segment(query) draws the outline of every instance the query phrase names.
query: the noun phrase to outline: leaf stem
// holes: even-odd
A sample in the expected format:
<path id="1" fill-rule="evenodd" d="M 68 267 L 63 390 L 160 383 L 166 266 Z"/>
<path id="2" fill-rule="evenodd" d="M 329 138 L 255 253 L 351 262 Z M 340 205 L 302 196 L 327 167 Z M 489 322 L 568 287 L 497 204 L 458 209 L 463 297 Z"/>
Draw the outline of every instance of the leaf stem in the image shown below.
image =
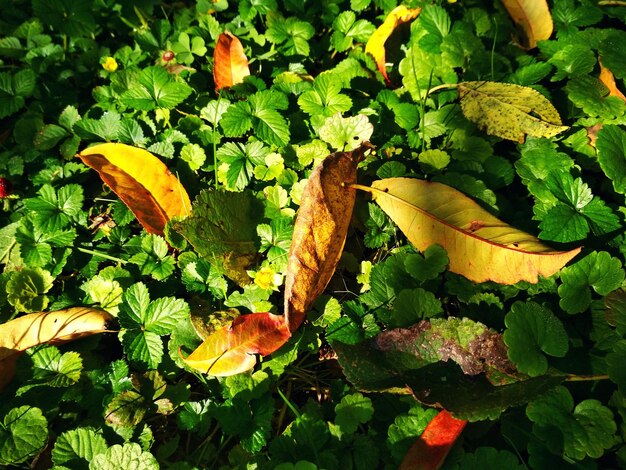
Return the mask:
<path id="1" fill-rule="evenodd" d="M 215 181 L 214 182 L 215 187 L 217 190 L 219 186 L 218 177 L 218 169 L 216 151 L 216 130 L 218 123 L 219 104 L 220 104 L 222 93 L 221 88 L 218 94 L 218 98 L 217 100 L 215 113 L 214 117 L 212 142 L 213 152 L 214 174 Z"/>
<path id="2" fill-rule="evenodd" d="M 606 380 L 610 379 L 608 374 L 600 374 L 584 375 L 568 374 L 565 380 L 569 382 L 584 381 L 589 381 Z"/>
<path id="3" fill-rule="evenodd" d="M 599 7 L 600 6 L 626 6 L 626 1 L 612 0 L 602 0 L 598 2 Z"/>
<path id="4" fill-rule="evenodd" d="M 128 261 L 123 260 L 97 251 L 86 249 L 87 248 L 78 247 L 77 250 L 84 253 L 89 254 L 121 263 L 122 264 L 126 264 Z"/>
<path id="5" fill-rule="evenodd" d="M 459 84 L 442 84 L 431 88 L 428 92 L 429 95 L 444 89 L 448 89 L 457 88 Z"/>

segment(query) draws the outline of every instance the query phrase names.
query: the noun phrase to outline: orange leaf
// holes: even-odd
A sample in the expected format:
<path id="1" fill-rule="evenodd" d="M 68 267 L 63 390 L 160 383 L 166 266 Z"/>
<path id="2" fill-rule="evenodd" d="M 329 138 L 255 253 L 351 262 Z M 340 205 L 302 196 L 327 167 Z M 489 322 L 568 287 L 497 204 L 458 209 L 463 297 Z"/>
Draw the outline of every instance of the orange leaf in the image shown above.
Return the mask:
<path id="1" fill-rule="evenodd" d="M 599 61 L 601 71 L 599 77 L 600 81 L 606 86 L 609 91 L 609 96 L 614 96 L 619 98 L 626 102 L 626 97 L 617 87 L 614 76 L 610 69 L 604 67 L 601 61 Z"/>
<path id="2" fill-rule="evenodd" d="M 215 376 L 229 376 L 244 372 L 252 368 L 256 363 L 256 354 L 267 355 L 281 347 L 290 338 L 290 333 L 286 326 L 283 316 L 264 312 L 243 315 L 235 319 L 230 325 L 219 329 L 205 339 L 203 343 L 184 360 L 187 365 L 196 370 Z"/>
<path id="3" fill-rule="evenodd" d="M 59 344 L 65 342 L 72 341 L 87 336 L 107 331 L 106 323 L 112 319 L 111 315 L 105 311 L 86 307 L 75 307 L 57 311 L 27 314 L 0 325 L 0 377 L 0 389 L 9 382 L 14 372 L 17 356 L 26 350 L 34 346 L 45 343 Z"/>
<path id="4" fill-rule="evenodd" d="M 553 24 L 551 15 L 546 0 L 502 0 L 504 5 L 512 19 L 519 27 L 524 36 L 522 46 L 527 49 L 531 49 L 536 47 L 536 42 L 540 40 L 545 40 L 549 38 L 553 31 Z"/>
<path id="5" fill-rule="evenodd" d="M 434 244 L 438 244 L 447 250 L 450 262 L 448 270 L 462 275 L 475 282 L 493 281 L 503 284 L 512 284 L 522 281 L 538 283 L 538 275 L 547 277 L 555 273 L 580 252 L 581 248 L 565 252 L 554 251 L 535 237 L 502 222 L 458 190 L 443 184 L 408 178 L 389 178 L 374 182 L 372 188 L 356 186 L 372 193 L 374 199 L 398 226 L 415 247 L 422 251 Z"/>
<path id="6" fill-rule="evenodd" d="M 337 152 L 328 156 L 312 172 L 302 195 L 300 208 L 295 223 L 288 261 L 288 266 L 285 283 L 285 317 L 292 332 L 300 325 L 311 305 L 323 291 L 333 275 L 344 246 L 357 191 L 347 186 L 356 181 L 357 166 L 365 151 L 372 147 L 368 142 L 351 152 Z"/>
<path id="7" fill-rule="evenodd" d="M 188 194 L 177 178 L 170 171 L 164 163 L 146 150 L 118 143 L 106 143 L 87 148 L 77 155 L 84 163 L 97 171 L 104 182 L 114 191 L 133 213 L 148 233 L 162 235 L 166 222 L 174 217 L 180 217 L 188 215 L 191 205 Z"/>
<path id="8" fill-rule="evenodd" d="M 441 467 L 449 451 L 460 434 L 468 421 L 456 419 L 445 410 L 443 410 L 431 420 L 420 437 L 409 450 L 400 466 L 400 470 L 435 470 Z"/>
<path id="9" fill-rule="evenodd" d="M 248 65 L 248 60 L 244 52 L 243 46 L 237 37 L 227 31 L 219 36 L 214 52 L 214 79 L 216 92 L 223 88 L 227 88 L 237 84 L 242 83 L 245 77 L 250 75 L 250 71 Z"/>
<path id="10" fill-rule="evenodd" d="M 410 21 L 417 17 L 421 12 L 421 8 L 415 8 L 411 9 L 401 4 L 390 12 L 381 26 L 379 26 L 369 39 L 365 48 L 365 52 L 371 54 L 375 60 L 379 71 L 380 71 L 388 85 L 390 82 L 386 69 L 386 58 L 385 43 L 397 27 L 402 24 Z"/>

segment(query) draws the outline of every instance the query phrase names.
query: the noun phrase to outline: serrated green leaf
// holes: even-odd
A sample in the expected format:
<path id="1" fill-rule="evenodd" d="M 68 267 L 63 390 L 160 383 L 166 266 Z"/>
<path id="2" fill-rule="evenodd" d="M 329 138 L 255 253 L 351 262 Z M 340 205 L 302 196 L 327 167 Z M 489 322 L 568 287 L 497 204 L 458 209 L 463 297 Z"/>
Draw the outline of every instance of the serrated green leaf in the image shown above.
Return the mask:
<path id="1" fill-rule="evenodd" d="M 81 356 L 76 352 L 70 351 L 63 354 L 54 346 L 40 347 L 30 356 L 33 362 L 33 376 L 35 380 L 43 382 L 52 387 L 67 387 L 76 384 L 80 378 L 83 366 Z"/>
<path id="2" fill-rule="evenodd" d="M 158 334 L 148 331 L 143 331 L 139 329 L 130 329 L 121 331 L 121 342 L 125 352 L 131 360 L 142 364 L 149 369 L 156 369 L 161 362 L 163 354 L 163 342 Z"/>
<path id="3" fill-rule="evenodd" d="M 613 125 L 606 125 L 598 132 L 596 145 L 598 154 L 598 162 L 606 175 L 613 183 L 613 187 L 615 191 L 621 194 L 626 194 L 626 159 L 623 158 L 626 153 L 626 132 L 617 126 Z"/>
<path id="4" fill-rule="evenodd" d="M 552 56 L 548 62 L 555 66 L 558 71 L 552 76 L 551 81 L 557 81 L 574 76 L 583 76 L 589 74 L 593 69 L 596 63 L 595 55 L 590 49 L 584 48 L 579 45 L 567 45 Z"/>
<path id="5" fill-rule="evenodd" d="M 124 92 L 121 97 L 121 102 L 137 110 L 149 111 L 158 108 L 172 109 L 184 101 L 192 93 L 192 88 L 184 82 L 177 80 L 162 67 L 152 66 L 142 70 L 138 78 L 138 84 Z"/>
<path id="6" fill-rule="evenodd" d="M 505 318 L 505 324 L 507 328 L 503 335 L 503 339 L 508 348 L 508 356 L 516 365 L 520 371 L 534 377 L 544 374 L 548 368 L 548 362 L 542 352 L 548 355 L 558 357 L 564 357 L 568 349 L 568 336 L 560 320 L 551 312 L 535 302 L 515 302 Z"/>
<path id="7" fill-rule="evenodd" d="M 106 452 L 96 455 L 91 462 L 89 466 L 90 470 L 109 470 L 124 469 L 145 470 L 157 470 L 160 468 L 157 459 L 150 453 L 142 450 L 138 443 L 125 443 L 123 446 L 119 445 L 115 445 L 107 449 Z"/>
<path id="8" fill-rule="evenodd" d="M 343 434 L 354 434 L 360 424 L 367 423 L 372 417 L 374 413 L 374 409 L 371 400 L 360 393 L 355 393 L 346 395 L 342 398 L 340 403 L 335 406 L 335 422 L 340 428 Z"/>
<path id="9" fill-rule="evenodd" d="M 560 275 L 562 283 L 558 288 L 558 292 L 561 299 L 559 304 L 567 313 L 574 314 L 585 311 L 590 305 L 592 300 L 590 288 L 600 295 L 605 295 L 619 287 L 624 279 L 624 273 L 621 262 L 606 252 L 597 252 L 593 251 L 574 264 L 563 269 Z"/>
<path id="10" fill-rule="evenodd" d="M 7 299 L 19 312 L 35 312 L 45 310 L 48 304 L 48 297 L 44 294 L 51 289 L 54 279 L 49 272 L 40 268 L 29 269 L 28 268 L 13 272 L 6 285 Z"/>
<path id="11" fill-rule="evenodd" d="M 94 456 L 103 453 L 107 450 L 107 443 L 101 433 L 91 428 L 81 428 L 83 427 L 65 431 L 56 440 L 51 454 L 53 463 L 57 466 L 63 465 L 72 468 L 77 468 L 81 464 L 85 466 L 91 461 Z"/>
<path id="12" fill-rule="evenodd" d="M 328 117 L 319 131 L 319 135 L 322 140 L 330 144 L 332 148 L 341 151 L 352 151 L 359 147 L 365 142 L 369 140 L 373 132 L 373 127 L 366 116 L 360 114 L 353 117 L 344 118 L 338 113 L 330 117 Z"/>
<path id="13" fill-rule="evenodd" d="M 3 426 L 0 426 L 0 464 L 4 465 L 19 464 L 34 456 L 43 449 L 48 437 L 48 423 L 40 408 L 26 405 L 18 408 L 11 409 L 4 417 L 3 422 Z"/>

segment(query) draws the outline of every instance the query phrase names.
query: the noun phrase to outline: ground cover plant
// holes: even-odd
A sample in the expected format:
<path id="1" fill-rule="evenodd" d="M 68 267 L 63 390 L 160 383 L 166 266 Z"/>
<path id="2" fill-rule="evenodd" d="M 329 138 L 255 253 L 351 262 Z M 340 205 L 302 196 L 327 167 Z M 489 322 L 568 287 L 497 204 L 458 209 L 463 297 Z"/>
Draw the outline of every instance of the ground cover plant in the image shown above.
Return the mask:
<path id="1" fill-rule="evenodd" d="M 356 468 L 618 468 L 626 464 L 626 306 L 624 218 L 626 214 L 626 62 L 624 58 L 626 5 L 619 1 L 574 0 L 534 1 L 261 0 L 180 2 L 87 0 L 5 0 L 0 28 L 0 463 L 10 468 L 174 468 Z"/>

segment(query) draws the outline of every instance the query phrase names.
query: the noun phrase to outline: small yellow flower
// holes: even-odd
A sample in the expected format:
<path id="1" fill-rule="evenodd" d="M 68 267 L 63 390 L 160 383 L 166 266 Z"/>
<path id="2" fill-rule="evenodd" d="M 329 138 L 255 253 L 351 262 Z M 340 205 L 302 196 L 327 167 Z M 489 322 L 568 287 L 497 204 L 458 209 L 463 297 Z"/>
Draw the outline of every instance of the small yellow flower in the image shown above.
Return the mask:
<path id="1" fill-rule="evenodd" d="M 281 284 L 282 280 L 281 276 L 272 269 L 268 267 L 261 267 L 254 277 L 254 283 L 263 289 L 269 290 L 270 289 L 275 290 L 277 286 Z"/>
<path id="2" fill-rule="evenodd" d="M 106 57 L 105 61 L 102 64 L 102 66 L 106 71 L 110 72 L 114 72 L 118 69 L 118 64 L 114 57 Z"/>

